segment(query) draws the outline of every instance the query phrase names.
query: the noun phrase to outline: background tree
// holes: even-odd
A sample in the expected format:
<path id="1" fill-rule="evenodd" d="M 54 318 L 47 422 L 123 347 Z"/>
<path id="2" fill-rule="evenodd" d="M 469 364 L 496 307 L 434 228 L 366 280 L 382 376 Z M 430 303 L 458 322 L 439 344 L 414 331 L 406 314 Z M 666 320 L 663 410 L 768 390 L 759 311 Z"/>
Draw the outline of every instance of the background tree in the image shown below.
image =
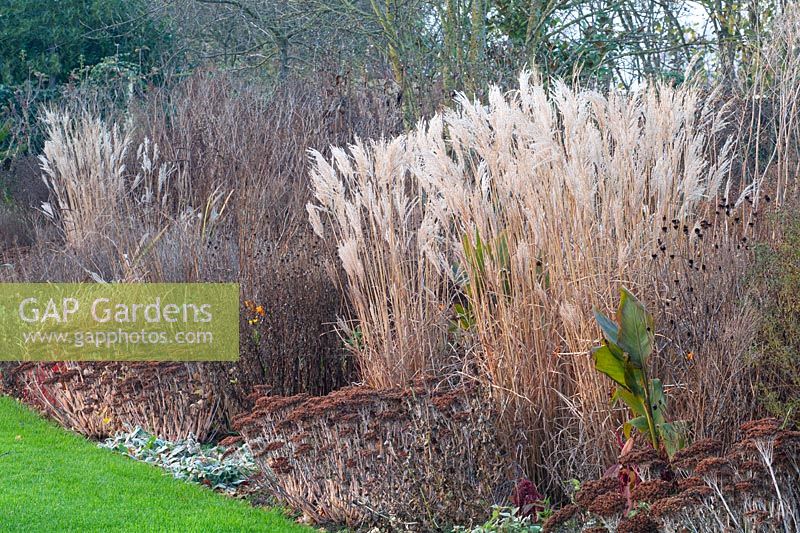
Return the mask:
<path id="1" fill-rule="evenodd" d="M 65 81 L 75 69 L 100 63 L 105 57 L 116 56 L 139 66 L 144 70 L 150 68 L 169 45 L 169 32 L 145 0 L 64 0 L 43 5 L 25 0 L 0 0 L 0 84 L 15 85 L 35 77 L 53 85 Z"/>

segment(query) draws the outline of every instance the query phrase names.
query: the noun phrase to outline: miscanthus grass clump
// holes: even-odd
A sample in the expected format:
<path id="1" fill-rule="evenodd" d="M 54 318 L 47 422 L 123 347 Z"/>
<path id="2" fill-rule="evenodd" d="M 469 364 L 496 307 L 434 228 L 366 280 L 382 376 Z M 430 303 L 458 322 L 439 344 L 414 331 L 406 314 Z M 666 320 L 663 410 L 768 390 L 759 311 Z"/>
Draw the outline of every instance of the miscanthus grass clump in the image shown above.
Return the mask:
<path id="1" fill-rule="evenodd" d="M 594 371 L 588 352 L 597 335 L 591 309 L 609 311 L 621 282 L 641 292 L 662 287 L 652 261 L 671 247 L 702 244 L 702 235 L 718 201 L 739 210 L 728 176 L 733 141 L 719 142 L 725 111 L 714 94 L 705 94 L 688 84 L 678 88 L 658 84 L 632 94 L 604 94 L 553 82 L 548 89 L 527 71 L 520 76 L 519 89 L 508 93 L 492 88 L 486 103 L 459 97 L 456 108 L 437 115 L 402 137 L 335 150 L 330 161 L 312 152 L 315 201 L 307 206 L 316 233 L 336 239 L 356 319 L 346 325 L 358 341 L 352 343 L 365 380 L 372 386 L 396 385 L 416 375 L 454 372 L 481 380 L 500 408 L 505 435 L 529 472 L 549 480 L 565 480 L 577 473 L 594 472 L 616 456 L 610 436 L 619 422 L 609 403 L 609 384 Z M 664 232 L 671 225 L 688 228 L 686 232 Z M 754 187 L 745 187 L 743 194 L 754 194 Z"/>

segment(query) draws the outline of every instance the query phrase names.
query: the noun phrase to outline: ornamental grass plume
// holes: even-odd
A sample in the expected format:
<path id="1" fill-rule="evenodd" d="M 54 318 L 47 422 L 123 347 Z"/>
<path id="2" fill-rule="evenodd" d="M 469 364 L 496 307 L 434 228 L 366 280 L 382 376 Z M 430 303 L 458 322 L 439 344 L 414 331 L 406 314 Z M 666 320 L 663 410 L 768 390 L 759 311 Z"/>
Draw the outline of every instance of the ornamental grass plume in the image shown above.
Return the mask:
<path id="1" fill-rule="evenodd" d="M 55 205 L 45 204 L 42 209 L 49 217 L 59 217 L 67 243 L 74 246 L 88 235 L 102 233 L 105 227 L 113 222 L 125 189 L 125 158 L 130 145 L 130 137 L 122 132 L 116 125 L 108 127 L 101 119 L 91 116 L 87 111 L 77 118 L 48 109 L 44 118 L 46 139 L 40 160 L 45 182 L 51 191 Z"/>
<path id="2" fill-rule="evenodd" d="M 456 370 L 472 373 L 488 387 L 501 414 L 502 433 L 529 475 L 546 483 L 591 474 L 617 458 L 610 435 L 618 423 L 608 403 L 608 382 L 594 370 L 587 353 L 597 335 L 591 309 L 608 310 L 621 282 L 635 289 L 654 289 L 655 310 L 672 297 L 653 260 L 684 248 L 696 258 L 718 238 L 703 237 L 719 203 L 731 204 L 726 214 L 742 208 L 727 180 L 733 141 L 715 142 L 726 123 L 715 94 L 705 95 L 689 84 L 676 88 L 658 84 L 633 94 L 604 94 L 553 82 L 549 92 L 535 76 L 523 71 L 517 90 L 505 94 L 492 88 L 486 104 L 461 96 L 456 107 L 421 123 L 405 137 L 335 151 L 329 162 L 315 151 L 312 172 L 316 201 L 308 206 L 311 223 L 320 234 L 330 233 L 337 241 L 363 343 L 356 352 L 365 380 L 372 385 L 400 384 L 415 374 L 442 371 L 450 356 L 445 347 L 456 345 L 467 361 Z M 734 320 L 737 299 L 717 293 L 736 295 L 737 286 L 708 283 L 708 292 L 696 291 L 685 303 L 677 299 L 670 313 L 719 300 L 726 306 L 717 315 Z M 701 393 L 680 405 L 686 411 L 726 407 L 706 397 L 713 392 L 697 380 L 723 382 L 724 369 L 710 368 L 705 374 L 686 373 L 688 385 Z M 708 265 L 746 263 L 720 254 Z M 687 231 L 664 232 L 669 223 Z M 719 243 L 733 241 L 721 230 Z M 703 339 L 707 332 L 688 332 Z"/>
<path id="3" fill-rule="evenodd" d="M 358 342 L 347 342 L 355 351 L 362 378 L 372 387 L 383 388 L 404 384 L 415 378 L 424 376 L 446 364 L 449 302 L 447 278 L 441 271 L 442 261 L 427 260 L 425 256 L 433 246 L 436 232 L 419 183 L 410 172 L 414 162 L 413 151 L 408 149 L 405 138 L 401 136 L 391 141 L 366 144 L 358 142 L 347 151 L 333 148 L 330 163 L 318 152 L 312 151 L 314 164 L 311 178 L 317 204 L 309 203 L 307 207 L 312 227 L 321 238 L 327 225 L 338 245 L 338 254 L 346 275 L 348 291 L 358 324 L 341 323 L 349 341 L 358 338 Z M 322 215 L 329 224 L 324 225 Z"/>

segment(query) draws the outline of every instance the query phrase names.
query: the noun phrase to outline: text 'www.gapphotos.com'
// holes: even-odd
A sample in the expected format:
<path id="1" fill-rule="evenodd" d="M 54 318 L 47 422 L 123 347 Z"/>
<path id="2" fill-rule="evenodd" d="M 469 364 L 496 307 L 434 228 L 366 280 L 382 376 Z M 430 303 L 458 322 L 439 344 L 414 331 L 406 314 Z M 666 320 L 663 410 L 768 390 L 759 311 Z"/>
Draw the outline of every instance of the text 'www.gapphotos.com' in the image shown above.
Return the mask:
<path id="1" fill-rule="evenodd" d="M 213 344 L 213 333 L 208 331 L 180 331 L 172 333 L 165 332 L 145 331 L 133 332 L 118 330 L 113 331 L 59 332 L 26 332 L 22 334 L 25 344 L 51 344 L 68 345 L 80 348 L 85 346 L 104 347 L 108 348 L 121 345 L 164 345 L 175 344 L 182 345 Z"/>

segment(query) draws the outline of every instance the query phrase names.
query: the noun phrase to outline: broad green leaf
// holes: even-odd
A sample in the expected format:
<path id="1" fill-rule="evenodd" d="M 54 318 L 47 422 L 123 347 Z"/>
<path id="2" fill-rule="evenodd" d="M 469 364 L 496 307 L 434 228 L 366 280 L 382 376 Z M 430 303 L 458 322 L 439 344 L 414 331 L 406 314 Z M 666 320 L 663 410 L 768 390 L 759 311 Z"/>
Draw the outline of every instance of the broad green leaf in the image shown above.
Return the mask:
<path id="1" fill-rule="evenodd" d="M 628 362 L 629 358 L 621 348 L 615 343 L 607 342 L 609 348 L 616 357 L 623 361 Z"/>
<path id="2" fill-rule="evenodd" d="M 633 364 L 638 368 L 644 368 L 653 349 L 654 325 L 652 316 L 648 314 L 643 305 L 625 288 L 621 288 L 621 298 L 617 314 L 617 320 L 620 325 L 618 337 L 618 344 L 630 357 Z"/>
<path id="3" fill-rule="evenodd" d="M 604 337 L 608 342 L 616 344 L 618 343 L 618 336 L 619 328 L 617 324 L 615 323 L 607 316 L 595 309 L 593 311 L 597 322 L 602 331 Z"/>
<path id="4" fill-rule="evenodd" d="M 639 416 L 630 420 L 629 422 L 632 426 L 641 431 L 645 433 L 649 431 L 647 420 L 645 416 Z"/>
<path id="5" fill-rule="evenodd" d="M 621 401 L 627 405 L 636 416 L 645 416 L 645 408 L 643 400 L 640 396 L 634 394 L 623 388 L 618 388 L 613 397 L 612 396 L 612 401 Z"/>
<path id="6" fill-rule="evenodd" d="M 627 354 L 625 354 L 626 360 L 626 382 L 627 380 L 629 390 L 644 400 L 645 384 L 644 374 L 643 371 L 635 366 Z"/>
<path id="7" fill-rule="evenodd" d="M 457 303 L 453 305 L 459 327 L 464 330 L 470 330 L 475 323 L 475 319 L 470 308 Z"/>
<path id="8" fill-rule="evenodd" d="M 665 403 L 665 398 L 664 394 L 663 387 L 661 380 L 657 378 L 650 379 L 650 390 L 651 398 L 654 403 L 658 402 L 661 404 Z"/>
<path id="9" fill-rule="evenodd" d="M 666 422 L 665 414 L 666 408 L 666 398 L 663 391 L 663 386 L 660 380 L 656 378 L 650 380 L 650 393 L 651 409 L 654 421 L 657 425 Z"/>
<path id="10" fill-rule="evenodd" d="M 592 354 L 595 364 L 595 368 L 599 371 L 604 374 L 623 387 L 627 387 L 625 376 L 625 363 L 616 356 L 607 345 L 603 345 L 594 349 Z"/>
<path id="11" fill-rule="evenodd" d="M 503 291 L 503 295 L 506 297 L 512 297 L 511 274 L 511 263 L 508 242 L 506 235 L 503 232 L 496 240 L 496 261 L 498 265 L 502 281 Z"/>
<path id="12" fill-rule="evenodd" d="M 685 438 L 688 428 L 684 421 L 669 423 L 664 423 L 657 425 L 657 430 L 667 452 L 670 458 L 678 451 L 685 446 Z"/>
<path id="13" fill-rule="evenodd" d="M 462 238 L 462 246 L 468 269 L 469 286 L 467 291 L 472 297 L 477 298 L 483 293 L 485 273 L 484 248 L 478 231 L 476 228 L 475 243 L 473 244 L 468 233 L 464 234 Z"/>
<path id="14" fill-rule="evenodd" d="M 635 428 L 639 431 L 645 435 L 649 435 L 649 429 L 646 417 L 644 416 L 638 416 L 625 423 L 623 427 L 623 431 L 627 439 L 631 437 L 631 428 Z"/>

